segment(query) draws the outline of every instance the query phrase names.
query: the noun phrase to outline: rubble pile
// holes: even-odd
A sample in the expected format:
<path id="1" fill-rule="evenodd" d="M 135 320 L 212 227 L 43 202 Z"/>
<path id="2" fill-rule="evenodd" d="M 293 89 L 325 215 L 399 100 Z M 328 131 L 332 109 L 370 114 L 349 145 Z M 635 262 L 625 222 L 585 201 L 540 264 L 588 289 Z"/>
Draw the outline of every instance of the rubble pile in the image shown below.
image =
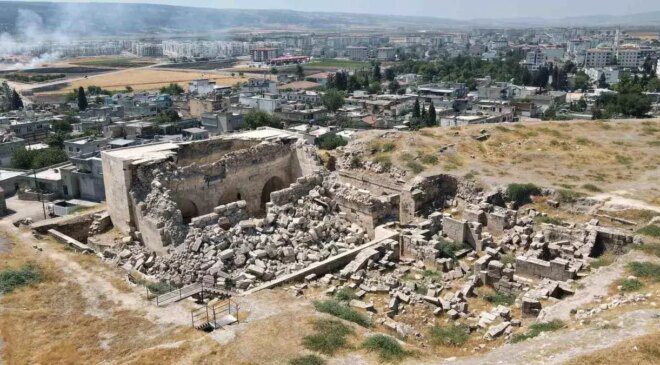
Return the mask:
<path id="1" fill-rule="evenodd" d="M 250 288 L 257 284 L 306 267 L 313 263 L 353 248 L 364 243 L 366 239 L 365 231 L 360 227 L 344 219 L 343 214 L 332 209 L 332 200 L 325 195 L 325 188 L 318 186 L 296 202 L 283 205 L 270 205 L 264 218 L 243 220 L 229 227 L 226 222 L 231 221 L 226 215 L 220 216 L 215 223 L 201 227 L 196 222 L 191 224 L 184 242 L 168 257 L 162 257 L 147 253 L 142 246 L 130 246 L 119 255 L 124 265 L 175 285 L 181 285 L 199 281 L 244 289 Z M 245 202 L 240 201 L 217 209 L 238 212 Z"/>

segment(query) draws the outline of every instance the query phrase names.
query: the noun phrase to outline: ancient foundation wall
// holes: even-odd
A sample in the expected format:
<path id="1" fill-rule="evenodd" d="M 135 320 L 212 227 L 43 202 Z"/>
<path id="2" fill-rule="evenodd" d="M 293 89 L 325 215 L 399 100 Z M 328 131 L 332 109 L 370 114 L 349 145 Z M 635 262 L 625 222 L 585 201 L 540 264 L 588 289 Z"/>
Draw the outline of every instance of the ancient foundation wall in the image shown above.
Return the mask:
<path id="1" fill-rule="evenodd" d="M 576 272 L 568 268 L 568 260 L 557 258 L 551 261 L 547 261 L 531 257 L 518 256 L 516 259 L 516 275 L 530 277 L 547 278 L 560 281 L 564 281 L 576 278 Z"/>

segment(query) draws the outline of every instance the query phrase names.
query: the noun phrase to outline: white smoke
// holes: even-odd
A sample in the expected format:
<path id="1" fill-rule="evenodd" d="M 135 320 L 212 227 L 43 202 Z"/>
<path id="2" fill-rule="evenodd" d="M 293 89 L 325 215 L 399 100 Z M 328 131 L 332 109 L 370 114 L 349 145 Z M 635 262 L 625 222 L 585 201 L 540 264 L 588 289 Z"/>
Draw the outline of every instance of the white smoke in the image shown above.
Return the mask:
<path id="1" fill-rule="evenodd" d="M 71 41 L 71 38 L 59 30 L 53 31 L 49 31 L 45 29 L 42 17 L 33 11 L 23 9 L 19 9 L 15 27 L 17 31 L 16 35 L 5 33 L 0 34 L 0 58 L 16 56 L 23 56 L 28 55 L 32 57 L 27 61 L 11 63 L 5 66 L 4 69 L 19 70 L 34 67 L 57 60 L 60 56 L 59 52 L 48 51 L 48 47 L 44 47 L 42 52 L 37 47 L 35 52 L 35 46 L 39 46 L 57 43 L 58 44 L 65 44 Z M 0 65 L 0 69 L 4 68 Z"/>

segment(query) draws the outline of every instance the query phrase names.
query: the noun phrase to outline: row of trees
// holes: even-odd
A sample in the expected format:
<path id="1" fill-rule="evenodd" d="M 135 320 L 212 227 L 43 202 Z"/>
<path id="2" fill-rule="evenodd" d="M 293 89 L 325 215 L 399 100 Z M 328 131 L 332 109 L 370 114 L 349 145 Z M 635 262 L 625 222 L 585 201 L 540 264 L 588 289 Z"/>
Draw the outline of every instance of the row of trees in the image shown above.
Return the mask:
<path id="1" fill-rule="evenodd" d="M 28 169 L 38 169 L 42 168 L 67 161 L 68 157 L 64 150 L 59 148 L 49 147 L 49 148 L 34 150 L 29 150 L 24 148 L 16 149 L 12 155 L 11 164 L 12 168 L 27 170 Z"/>
<path id="2" fill-rule="evenodd" d="M 412 110 L 412 117 L 410 121 L 410 125 L 411 129 L 417 129 L 426 126 L 437 126 L 437 121 L 436 111 L 432 101 L 427 109 L 423 106 L 420 107 L 419 99 L 416 99 Z"/>

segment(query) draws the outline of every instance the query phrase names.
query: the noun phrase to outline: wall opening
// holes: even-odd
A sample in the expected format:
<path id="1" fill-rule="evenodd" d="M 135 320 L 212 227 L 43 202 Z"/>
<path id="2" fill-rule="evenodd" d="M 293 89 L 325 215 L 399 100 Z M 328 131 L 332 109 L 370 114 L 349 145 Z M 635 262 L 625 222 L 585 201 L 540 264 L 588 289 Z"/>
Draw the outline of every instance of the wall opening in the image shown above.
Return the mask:
<path id="1" fill-rule="evenodd" d="M 269 179 L 264 186 L 262 190 L 260 207 L 262 211 L 265 211 L 265 206 L 270 200 L 270 194 L 275 191 L 283 189 L 286 187 L 284 183 L 280 177 L 274 176 Z"/>
<path id="2" fill-rule="evenodd" d="M 195 203 L 190 200 L 186 199 L 180 199 L 177 203 L 182 215 L 184 225 L 191 222 L 192 218 L 196 217 L 199 215 L 197 207 Z"/>

